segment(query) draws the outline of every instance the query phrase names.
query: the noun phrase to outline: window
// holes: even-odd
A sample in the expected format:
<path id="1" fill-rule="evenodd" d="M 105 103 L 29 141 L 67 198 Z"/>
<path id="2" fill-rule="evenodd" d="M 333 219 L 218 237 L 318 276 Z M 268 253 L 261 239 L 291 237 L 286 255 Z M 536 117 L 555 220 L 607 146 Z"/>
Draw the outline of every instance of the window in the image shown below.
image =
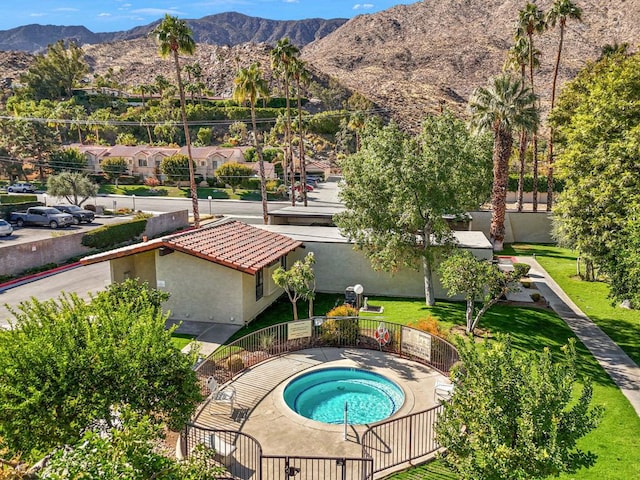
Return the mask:
<path id="1" fill-rule="evenodd" d="M 256 273 L 255 277 L 256 281 L 256 301 L 262 298 L 263 296 L 264 286 L 264 282 L 263 269 L 261 269 Z"/>
<path id="2" fill-rule="evenodd" d="M 286 255 L 282 255 L 284 256 L 280 257 L 280 265 L 285 271 L 287 268 L 287 257 Z"/>
<path id="3" fill-rule="evenodd" d="M 147 167 L 147 159 L 141 158 L 139 159 L 138 160 L 138 166 L 141 167 Z"/>

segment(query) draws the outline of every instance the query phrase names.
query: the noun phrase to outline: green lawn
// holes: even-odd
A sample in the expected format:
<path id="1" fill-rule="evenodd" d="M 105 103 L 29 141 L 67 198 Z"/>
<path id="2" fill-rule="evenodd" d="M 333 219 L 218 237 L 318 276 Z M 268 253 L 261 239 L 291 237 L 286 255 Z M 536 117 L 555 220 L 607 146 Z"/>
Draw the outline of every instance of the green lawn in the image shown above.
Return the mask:
<path id="1" fill-rule="evenodd" d="M 171 337 L 172 342 L 175 347 L 181 350 L 193 340 L 195 336 L 187 334 L 181 334 L 173 333 Z"/>
<path id="2" fill-rule="evenodd" d="M 190 196 L 189 187 L 183 187 L 161 186 L 153 188 L 145 185 L 121 185 L 117 187 L 114 185 L 100 185 L 99 194 L 135 195 L 142 197 L 147 197 L 151 196 L 160 197 L 189 198 Z M 210 196 L 214 199 L 224 199 L 245 200 L 260 201 L 260 191 L 239 189 L 234 192 L 230 189 L 210 188 L 199 187 L 197 190 L 198 198 L 205 200 Z M 268 200 L 279 200 L 273 194 L 268 192 Z"/>
<path id="3" fill-rule="evenodd" d="M 604 282 L 586 282 L 577 277 L 576 264 L 577 255 L 570 250 L 546 245 L 523 245 L 517 244 L 508 247 L 507 254 L 529 256 L 535 255 L 537 260 L 541 265 L 554 279 L 583 312 L 591 319 L 631 357 L 636 363 L 640 365 L 640 313 L 636 310 L 624 309 L 613 305 L 608 297 L 610 289 Z"/>
<path id="4" fill-rule="evenodd" d="M 626 399 L 582 344 L 577 340 L 576 345 L 580 375 L 591 377 L 594 385 L 594 402 L 605 406 L 604 418 L 599 427 L 581 440 L 580 447 L 593 452 L 599 457 L 595 466 L 572 475 L 563 475 L 562 479 L 627 479 L 640 478 L 640 434 L 640 419 Z M 488 330 L 491 334 L 510 333 L 514 346 L 522 350 L 540 350 L 547 346 L 556 352 L 574 335 L 562 320 L 553 312 L 531 308 L 522 308 L 498 305 L 492 308 L 481 321 L 479 326 Z M 430 315 L 438 318 L 444 327 L 464 324 L 464 304 L 451 302 L 439 302 L 433 307 L 429 308 L 420 300 L 374 297 L 368 297 L 371 305 L 383 305 L 385 321 L 404 324 Z M 291 304 L 287 301 L 281 301 L 264 313 L 248 327 L 241 330 L 235 338 L 269 325 L 292 319 Z M 455 475 L 437 461 L 428 465 L 413 468 L 405 472 L 388 477 L 395 480 L 432 479 L 455 479 Z M 343 299 L 342 295 L 319 294 L 316 303 L 315 314 L 323 314 Z M 299 307 L 300 317 L 306 316 L 306 304 L 300 301 Z"/>

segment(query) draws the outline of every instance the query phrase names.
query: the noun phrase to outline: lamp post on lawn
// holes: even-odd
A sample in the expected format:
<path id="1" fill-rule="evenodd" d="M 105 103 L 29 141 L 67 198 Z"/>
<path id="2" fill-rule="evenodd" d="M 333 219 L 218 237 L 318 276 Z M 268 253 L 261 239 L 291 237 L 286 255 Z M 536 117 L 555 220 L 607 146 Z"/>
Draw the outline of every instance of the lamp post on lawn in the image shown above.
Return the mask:
<path id="1" fill-rule="evenodd" d="M 136 195 L 134 194 L 132 194 L 133 208 L 134 213 L 136 211 L 136 207 L 135 203 Z"/>
<path id="2" fill-rule="evenodd" d="M 47 194 L 45 193 L 43 193 L 43 201 L 45 208 L 47 205 Z"/>
<path id="3" fill-rule="evenodd" d="M 212 196 L 210 195 L 208 196 L 209 210 L 209 214 L 211 217 L 212 213 L 212 209 L 211 206 Z"/>

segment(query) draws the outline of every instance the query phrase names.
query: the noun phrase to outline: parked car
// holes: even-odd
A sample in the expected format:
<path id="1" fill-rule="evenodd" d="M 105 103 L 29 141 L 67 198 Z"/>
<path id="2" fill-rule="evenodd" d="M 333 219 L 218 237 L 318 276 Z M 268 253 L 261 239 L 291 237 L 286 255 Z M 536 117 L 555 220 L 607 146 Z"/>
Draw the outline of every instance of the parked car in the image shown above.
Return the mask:
<path id="1" fill-rule="evenodd" d="M 0 236 L 10 236 L 13 232 L 13 228 L 10 223 L 6 222 L 8 221 L 2 220 L 0 218 Z"/>
<path id="2" fill-rule="evenodd" d="M 72 215 L 60 211 L 52 207 L 29 207 L 26 212 L 12 212 L 9 221 L 15 222 L 18 227 L 21 227 L 25 225 L 31 225 L 48 226 L 53 229 L 60 227 L 65 227 L 73 224 L 73 219 Z"/>
<path id="3" fill-rule="evenodd" d="M 87 210 L 75 205 L 56 205 L 53 207 L 63 212 L 72 215 L 74 224 L 77 225 L 83 222 L 90 223 L 94 222 L 95 215 L 93 211 Z"/>
<path id="4" fill-rule="evenodd" d="M 7 191 L 10 193 L 34 193 L 35 189 L 33 185 L 29 183 L 23 183 L 16 183 L 7 187 Z"/>

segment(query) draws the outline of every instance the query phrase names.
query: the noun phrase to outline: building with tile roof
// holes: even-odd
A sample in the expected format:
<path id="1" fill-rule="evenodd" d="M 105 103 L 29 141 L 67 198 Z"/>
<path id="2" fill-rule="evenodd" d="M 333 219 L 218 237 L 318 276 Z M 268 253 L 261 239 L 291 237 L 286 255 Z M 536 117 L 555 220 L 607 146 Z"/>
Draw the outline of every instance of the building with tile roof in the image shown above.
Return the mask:
<path id="1" fill-rule="evenodd" d="M 192 230 L 86 257 L 81 260 L 84 265 L 110 260 L 112 282 L 119 282 L 129 278 L 137 278 L 171 294 L 166 306 L 172 319 L 184 319 L 241 325 L 250 321 L 277 299 L 284 291 L 272 281 L 272 273 L 279 266 L 293 263 L 296 249 L 301 247 L 303 243 L 287 236 L 263 230 L 238 221 L 222 220 L 208 227 Z"/>

